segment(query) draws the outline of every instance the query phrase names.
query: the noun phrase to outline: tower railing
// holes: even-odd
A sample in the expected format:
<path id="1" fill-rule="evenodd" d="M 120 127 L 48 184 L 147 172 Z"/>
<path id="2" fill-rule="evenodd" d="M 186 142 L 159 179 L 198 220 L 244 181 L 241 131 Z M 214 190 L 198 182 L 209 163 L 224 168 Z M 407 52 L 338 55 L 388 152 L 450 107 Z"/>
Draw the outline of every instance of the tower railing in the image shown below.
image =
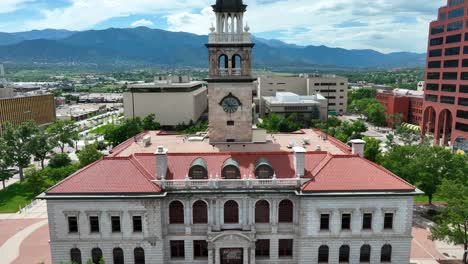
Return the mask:
<path id="1" fill-rule="evenodd" d="M 250 33 L 213 33 L 209 34 L 209 43 L 251 43 L 251 40 Z"/>

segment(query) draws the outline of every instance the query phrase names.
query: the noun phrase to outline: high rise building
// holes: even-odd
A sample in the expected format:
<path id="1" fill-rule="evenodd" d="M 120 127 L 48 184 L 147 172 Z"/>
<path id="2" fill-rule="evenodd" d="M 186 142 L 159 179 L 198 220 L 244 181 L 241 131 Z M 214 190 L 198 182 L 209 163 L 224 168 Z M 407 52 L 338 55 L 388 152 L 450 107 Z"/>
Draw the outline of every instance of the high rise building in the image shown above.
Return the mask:
<path id="1" fill-rule="evenodd" d="M 464 0 L 448 0 L 447 5 L 440 8 L 438 12 L 438 19 L 430 23 L 427 58 L 427 71 L 423 109 L 424 113 L 422 127 L 423 135 L 430 133 L 434 134 L 434 143 L 446 145 L 450 142 L 452 144 L 468 141 L 468 27 L 465 25 L 468 18 L 468 1 Z"/>

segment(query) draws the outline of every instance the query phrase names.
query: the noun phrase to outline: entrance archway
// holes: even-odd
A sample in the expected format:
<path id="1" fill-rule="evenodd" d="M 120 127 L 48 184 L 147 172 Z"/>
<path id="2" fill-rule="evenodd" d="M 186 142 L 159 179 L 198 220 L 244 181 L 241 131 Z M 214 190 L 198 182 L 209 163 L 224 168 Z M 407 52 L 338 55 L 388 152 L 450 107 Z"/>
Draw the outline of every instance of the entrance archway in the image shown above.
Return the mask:
<path id="1" fill-rule="evenodd" d="M 422 130 L 421 128 L 422 133 L 422 137 L 424 137 L 428 134 L 435 134 L 436 113 L 435 109 L 432 106 L 428 106 L 424 111 L 422 126 Z"/>
<path id="2" fill-rule="evenodd" d="M 436 143 L 439 143 L 443 145 L 448 145 L 451 139 L 453 121 L 453 117 L 451 111 L 447 109 L 445 109 L 440 112 L 438 119 L 438 125 L 437 132 L 435 136 Z"/>

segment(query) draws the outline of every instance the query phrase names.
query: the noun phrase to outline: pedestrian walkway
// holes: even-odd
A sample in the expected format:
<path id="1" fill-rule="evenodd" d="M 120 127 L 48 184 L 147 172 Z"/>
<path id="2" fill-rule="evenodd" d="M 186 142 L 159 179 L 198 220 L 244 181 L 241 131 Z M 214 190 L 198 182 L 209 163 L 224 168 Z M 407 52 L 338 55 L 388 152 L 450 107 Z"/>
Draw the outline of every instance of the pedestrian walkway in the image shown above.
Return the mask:
<path id="1" fill-rule="evenodd" d="M 35 219 L 42 218 L 46 219 L 47 217 L 47 206 L 45 201 L 43 200 L 34 200 L 31 204 L 24 208 L 20 211 L 16 213 L 12 214 L 0 214 L 0 220 L 3 219 Z"/>

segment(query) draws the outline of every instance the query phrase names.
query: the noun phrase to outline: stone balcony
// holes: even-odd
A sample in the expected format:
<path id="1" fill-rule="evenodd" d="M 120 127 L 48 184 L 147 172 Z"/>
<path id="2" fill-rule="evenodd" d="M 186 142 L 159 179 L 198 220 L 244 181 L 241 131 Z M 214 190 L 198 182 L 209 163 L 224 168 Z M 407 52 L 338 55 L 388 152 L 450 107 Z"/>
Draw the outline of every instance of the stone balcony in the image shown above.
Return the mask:
<path id="1" fill-rule="evenodd" d="M 185 180 L 158 180 L 152 181 L 165 190 L 213 190 L 220 189 L 218 190 L 229 189 L 296 189 L 306 182 L 311 179 L 297 178 L 288 178 L 256 179 L 243 177 L 245 179 L 227 179 L 213 178 L 206 180 L 192 180 L 187 177 Z"/>
<path id="2" fill-rule="evenodd" d="M 208 43 L 211 44 L 223 44 L 242 43 L 251 43 L 251 37 L 250 33 L 210 33 Z"/>

